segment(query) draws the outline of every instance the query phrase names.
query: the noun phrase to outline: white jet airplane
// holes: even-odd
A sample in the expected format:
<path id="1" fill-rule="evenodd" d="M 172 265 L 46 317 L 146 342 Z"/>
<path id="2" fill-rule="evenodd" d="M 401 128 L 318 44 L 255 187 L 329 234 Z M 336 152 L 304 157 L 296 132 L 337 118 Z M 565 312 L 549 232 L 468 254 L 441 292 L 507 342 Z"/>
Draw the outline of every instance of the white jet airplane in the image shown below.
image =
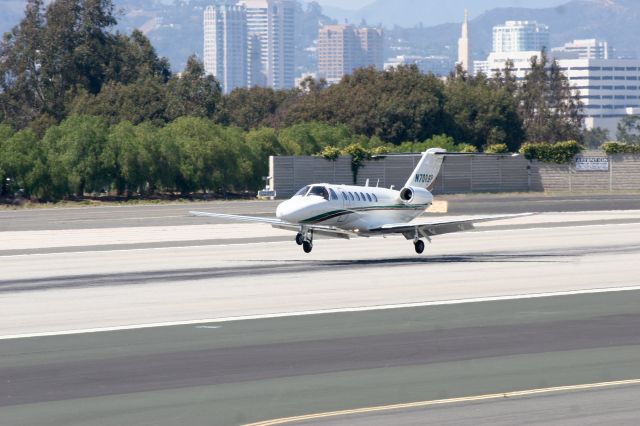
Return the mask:
<path id="1" fill-rule="evenodd" d="M 404 186 L 400 191 L 378 187 L 325 184 L 312 184 L 300 189 L 292 198 L 281 203 L 277 208 L 275 218 L 244 216 L 203 212 L 190 212 L 193 216 L 209 217 L 244 222 L 256 222 L 269 224 L 273 227 L 297 232 L 295 240 L 297 244 L 302 246 L 305 253 L 312 252 L 314 234 L 336 238 L 367 237 L 394 234 L 401 234 L 408 240 L 413 240 L 416 253 L 423 253 L 425 246 L 423 239 L 430 241 L 432 236 L 474 229 L 474 223 L 517 217 L 522 215 L 494 216 L 480 217 L 464 220 L 442 220 L 412 221 L 425 211 L 433 202 L 433 196 L 427 188 L 434 182 L 443 162 L 445 150 L 436 148 L 425 151 L 420 161 Z"/>

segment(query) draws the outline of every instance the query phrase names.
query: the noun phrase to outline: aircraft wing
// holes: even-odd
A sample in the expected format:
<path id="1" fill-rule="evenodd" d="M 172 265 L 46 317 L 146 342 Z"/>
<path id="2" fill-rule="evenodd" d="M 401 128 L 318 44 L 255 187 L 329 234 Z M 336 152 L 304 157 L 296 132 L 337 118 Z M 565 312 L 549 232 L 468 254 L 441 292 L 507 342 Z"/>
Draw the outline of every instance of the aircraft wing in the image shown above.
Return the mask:
<path id="1" fill-rule="evenodd" d="M 272 224 L 286 224 L 288 223 L 276 218 L 235 215 L 217 213 L 201 212 L 193 211 L 188 212 L 193 216 L 204 217 L 209 217 L 228 220 L 243 222 L 263 223 Z"/>
<path id="2" fill-rule="evenodd" d="M 191 211 L 190 214 L 194 216 L 203 217 L 208 217 L 227 220 L 240 222 L 263 223 L 269 224 L 275 228 L 297 232 L 300 232 L 300 225 L 286 222 L 276 218 L 247 216 L 204 212 Z M 334 238 L 350 239 L 352 237 L 361 236 L 357 233 L 329 226 L 313 225 L 304 225 L 305 229 L 313 230 L 315 235 L 321 235 Z"/>
<path id="3" fill-rule="evenodd" d="M 417 230 L 418 235 L 425 238 L 437 235 L 465 231 L 474 229 L 474 224 L 484 222 L 501 220 L 520 217 L 530 216 L 533 213 L 524 213 L 526 214 L 503 215 L 485 216 L 453 221 L 444 219 L 420 222 L 416 222 L 392 224 L 388 224 L 369 230 L 370 234 L 402 234 L 408 239 L 413 239 Z"/>

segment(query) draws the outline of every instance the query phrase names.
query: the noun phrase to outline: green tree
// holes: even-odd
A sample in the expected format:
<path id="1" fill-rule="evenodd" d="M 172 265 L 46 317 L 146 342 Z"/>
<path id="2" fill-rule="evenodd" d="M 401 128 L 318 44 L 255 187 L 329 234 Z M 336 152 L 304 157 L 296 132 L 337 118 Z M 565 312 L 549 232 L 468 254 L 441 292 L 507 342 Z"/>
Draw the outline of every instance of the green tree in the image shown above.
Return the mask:
<path id="1" fill-rule="evenodd" d="M 114 184 L 119 195 L 126 193 L 128 196 L 132 192 L 144 193 L 155 176 L 153 152 L 149 145 L 156 131 L 148 122 L 136 127 L 128 121 L 123 121 L 110 129 L 102 160 L 107 168 L 111 169 L 110 174 L 115 179 Z"/>
<path id="2" fill-rule="evenodd" d="M 128 121 L 134 124 L 150 121 L 156 125 L 162 125 L 168 121 L 167 112 L 167 87 L 155 78 L 149 77 L 127 85 L 115 82 L 110 82 L 104 85 L 100 93 L 93 95 L 85 91 L 81 91 L 70 104 L 70 113 L 75 114 L 88 114 L 104 117 L 110 124 L 114 125 L 122 121 Z"/>
<path id="3" fill-rule="evenodd" d="M 137 81 L 144 80 L 151 78 L 158 79 L 161 83 L 166 83 L 171 76 L 170 67 L 167 58 L 159 58 L 149 39 L 140 31 L 136 29 L 132 33 L 130 37 L 123 34 L 116 34 L 112 48 L 111 56 L 106 73 L 107 81 L 113 81 L 126 85 L 131 84 Z"/>
<path id="4" fill-rule="evenodd" d="M 523 120 L 525 132 L 528 140 L 533 141 L 553 143 L 558 141 L 579 139 L 583 120 L 582 111 L 582 105 L 577 94 L 573 94 L 568 80 L 555 60 L 550 64 L 544 49 L 539 58 L 535 56 L 531 58 L 531 71 L 526 75 L 520 91 L 520 115 Z"/>
<path id="5" fill-rule="evenodd" d="M 617 140 L 624 143 L 635 144 L 640 144 L 640 115 L 630 115 L 622 118 L 618 124 L 617 129 Z"/>
<path id="6" fill-rule="evenodd" d="M 160 159 L 164 173 L 162 179 L 164 187 L 168 189 L 174 189 L 185 195 L 196 190 L 209 191 L 236 189 L 241 187 L 246 169 L 239 163 L 238 152 L 243 143 L 241 130 L 231 128 L 223 128 L 206 119 L 195 117 L 181 117 L 159 131 Z"/>
<path id="7" fill-rule="evenodd" d="M 274 155 L 292 155 L 281 143 L 275 130 L 270 128 L 260 128 L 260 129 L 249 131 L 244 137 L 248 152 L 246 156 L 251 163 L 250 166 L 251 172 L 247 178 L 247 188 L 254 189 L 259 189 L 263 184 L 262 177 L 267 176 L 269 172 L 268 157 Z"/>
<path id="8" fill-rule="evenodd" d="M 0 167 L 11 181 L 11 186 L 13 190 L 22 190 L 26 196 L 33 196 L 41 198 L 52 198 L 56 195 L 51 186 L 46 161 L 46 155 L 43 151 L 36 134 L 30 129 L 23 129 L 10 137 L 3 142 L 1 148 L 0 163 Z M 2 133 L 8 134 L 7 129 L 3 129 Z"/>
<path id="9" fill-rule="evenodd" d="M 175 76 L 168 82 L 167 95 L 167 115 L 170 121 L 179 117 L 188 116 L 212 118 L 219 107 L 221 100 L 221 88 L 219 84 L 212 75 L 205 74 L 204 66 L 195 56 L 191 56 L 188 60 L 186 68 L 180 76 Z"/>
<path id="10" fill-rule="evenodd" d="M 250 88 L 238 88 L 223 97 L 221 106 L 216 115 L 216 120 L 222 124 L 236 126 L 246 130 L 255 129 L 266 126 L 272 126 L 276 123 L 279 109 L 296 96 L 296 91 L 276 91 L 270 88 L 254 87 Z"/>
<path id="11" fill-rule="evenodd" d="M 508 85 L 488 80 L 482 73 L 475 77 L 456 77 L 450 78 L 445 90 L 446 95 L 446 103 L 444 109 L 451 121 L 449 132 L 457 140 L 463 140 L 479 149 L 486 145 L 499 144 L 507 144 L 511 150 L 516 150 L 524 140 L 524 133 L 522 127 L 522 122 L 518 114 L 518 102 Z"/>
<path id="12" fill-rule="evenodd" d="M 594 149 L 600 148 L 602 145 L 610 139 L 608 130 L 598 127 L 591 129 L 585 129 L 583 130 L 581 138 L 585 146 Z"/>
<path id="13" fill-rule="evenodd" d="M 47 101 L 42 83 L 40 65 L 43 58 L 43 33 L 44 29 L 43 0 L 27 0 L 24 19 L 12 31 L 5 34 L 0 45 L 0 99 L 0 103 L 3 119 L 8 120 L 18 128 L 24 128 L 43 109 Z"/>
<path id="14" fill-rule="evenodd" d="M 342 125 L 333 126 L 325 123 L 313 122 L 296 124 L 281 130 L 279 134 L 279 139 L 282 146 L 292 155 L 313 155 L 317 153 L 326 146 L 330 146 L 344 147 L 354 142 L 352 133 L 346 126 Z"/>
<path id="15" fill-rule="evenodd" d="M 376 136 L 385 142 L 398 143 L 408 140 L 421 140 L 442 132 L 447 124 L 443 113 L 444 97 L 444 84 L 437 78 L 432 75 L 424 75 L 414 66 L 395 68 L 389 71 L 380 71 L 370 68 L 356 70 L 352 75 L 345 76 L 340 83 L 298 96 L 287 109 L 284 121 L 288 125 L 296 123 L 314 121 L 346 125 L 356 134 L 364 135 L 370 138 Z"/>
<path id="16" fill-rule="evenodd" d="M 110 188 L 113 177 L 108 166 L 104 160 L 104 151 L 107 143 L 108 127 L 106 120 L 99 117 L 83 115 L 73 115 L 63 121 L 60 125 L 49 128 L 44 137 L 43 143 L 47 150 L 52 180 L 57 192 L 82 196 L 87 192 L 95 192 Z"/>
<path id="17" fill-rule="evenodd" d="M 8 155 L 5 151 L 5 145 L 9 139 L 13 136 L 14 133 L 12 128 L 7 124 L 1 124 L 0 127 L 0 197 L 4 196 L 8 193 L 9 189 L 9 181 L 7 181 L 8 177 L 5 164 L 4 163 L 8 157 Z"/>

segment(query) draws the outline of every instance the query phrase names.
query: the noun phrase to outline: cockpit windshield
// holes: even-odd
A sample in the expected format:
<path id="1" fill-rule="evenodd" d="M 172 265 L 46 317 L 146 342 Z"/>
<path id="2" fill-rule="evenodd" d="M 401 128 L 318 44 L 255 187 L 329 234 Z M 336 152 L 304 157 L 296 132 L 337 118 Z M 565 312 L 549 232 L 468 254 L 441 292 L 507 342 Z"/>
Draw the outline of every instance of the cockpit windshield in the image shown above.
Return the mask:
<path id="1" fill-rule="evenodd" d="M 307 193 L 310 187 L 311 186 L 306 186 L 302 188 L 293 196 L 305 196 Z"/>
<path id="2" fill-rule="evenodd" d="M 328 191 L 325 187 L 321 186 L 313 186 L 309 192 L 308 192 L 307 196 L 318 196 L 322 197 L 326 200 L 330 200 L 330 196 Z"/>

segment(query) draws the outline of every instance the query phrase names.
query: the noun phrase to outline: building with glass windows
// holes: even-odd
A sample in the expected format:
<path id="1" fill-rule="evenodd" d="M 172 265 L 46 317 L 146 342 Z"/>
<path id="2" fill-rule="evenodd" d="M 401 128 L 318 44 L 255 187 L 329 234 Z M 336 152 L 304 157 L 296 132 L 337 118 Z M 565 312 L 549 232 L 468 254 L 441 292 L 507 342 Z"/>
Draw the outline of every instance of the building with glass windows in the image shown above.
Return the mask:
<path id="1" fill-rule="evenodd" d="M 610 137 L 615 137 L 618 123 L 624 116 L 636 114 L 640 106 L 640 60 L 618 59 L 569 59 L 558 61 L 562 71 L 566 74 L 573 88 L 579 92 L 581 100 L 584 104 L 585 127 L 589 129 L 598 127 L 609 130 Z"/>
<path id="2" fill-rule="evenodd" d="M 243 7 L 232 4 L 223 3 L 206 7 L 204 14 L 204 55 L 203 55 L 205 70 L 208 74 L 214 75 L 221 85 L 224 93 L 228 93 L 237 87 L 247 87 L 247 62 L 246 15 Z"/>
<path id="3" fill-rule="evenodd" d="M 598 127 L 608 130 L 611 137 L 615 137 L 619 121 L 625 116 L 636 114 L 640 111 L 640 60 L 622 59 L 559 59 L 558 63 L 562 72 L 566 75 L 574 91 L 579 94 L 581 100 L 584 105 L 585 127 L 591 129 Z M 505 54 L 499 61 L 494 54 L 486 72 L 491 76 L 498 71 L 503 71 L 506 60 L 511 59 L 514 64 L 514 73 L 518 81 L 522 81 L 527 73 L 531 71 L 529 59 L 537 52 L 523 52 L 514 59 Z"/>
<path id="4" fill-rule="evenodd" d="M 345 75 L 351 74 L 354 69 L 371 66 L 379 69 L 383 69 L 383 33 L 381 28 L 357 28 L 351 25 L 324 25 L 319 31 L 317 51 L 318 55 L 318 76 L 325 79 L 330 83 L 336 83 Z"/>
<path id="5" fill-rule="evenodd" d="M 295 73 L 295 45 L 294 37 L 296 4 L 294 0 L 243 0 L 239 3 L 246 8 L 248 40 L 248 74 L 249 86 L 257 85 L 270 87 L 274 89 L 286 89 L 294 87 Z"/>
<path id="6" fill-rule="evenodd" d="M 583 39 L 581 40 L 575 40 L 560 47 L 552 48 L 551 54 L 557 59 L 612 59 L 614 56 L 612 48 L 607 41 L 595 39 Z"/>
<path id="7" fill-rule="evenodd" d="M 545 25 L 537 23 L 536 21 L 506 21 L 505 24 L 493 27 L 493 47 L 492 51 L 498 53 L 509 52 L 540 51 L 544 48 L 549 48 L 549 27 Z"/>

